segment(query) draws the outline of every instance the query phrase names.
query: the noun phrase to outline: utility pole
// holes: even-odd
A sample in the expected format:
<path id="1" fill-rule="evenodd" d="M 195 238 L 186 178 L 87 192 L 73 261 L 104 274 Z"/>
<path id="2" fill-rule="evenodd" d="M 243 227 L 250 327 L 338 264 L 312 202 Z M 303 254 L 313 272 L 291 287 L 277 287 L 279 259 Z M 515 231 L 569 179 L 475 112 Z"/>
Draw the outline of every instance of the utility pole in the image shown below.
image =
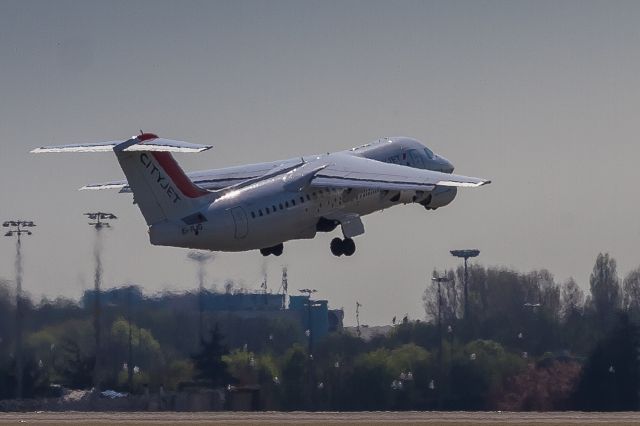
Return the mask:
<path id="1" fill-rule="evenodd" d="M 204 290 L 205 264 L 215 258 L 213 253 L 200 252 L 196 251 L 192 251 L 188 253 L 187 258 L 197 263 L 198 265 L 198 279 L 199 283 L 198 300 L 198 310 L 199 312 L 198 329 L 199 340 L 201 344 L 204 342 L 204 326 L 203 322 L 204 300 Z"/>
<path id="2" fill-rule="evenodd" d="M 314 399 L 315 387 L 314 360 L 313 355 L 313 340 L 312 315 L 312 306 L 311 295 L 318 291 L 314 289 L 305 288 L 298 291 L 303 294 L 306 294 L 308 298 L 307 302 L 308 312 L 308 328 L 305 333 L 308 337 L 308 341 L 309 381 L 309 387 L 310 405 L 312 409 L 314 407 L 315 397 Z"/>
<path id="3" fill-rule="evenodd" d="M 91 221 L 87 223 L 94 228 L 96 232 L 96 238 L 94 248 L 95 269 L 94 278 L 94 316 L 95 348 L 94 382 L 94 386 L 99 389 L 102 377 L 101 373 L 103 355 L 102 353 L 101 330 L 101 300 L 102 262 L 101 258 L 102 250 L 101 230 L 111 228 L 110 224 L 106 221 L 117 219 L 115 215 L 111 213 L 101 212 L 90 212 L 84 214 Z"/>
<path id="4" fill-rule="evenodd" d="M 359 308 L 363 305 L 356 301 L 356 320 L 357 326 L 356 330 L 358 338 L 359 337 L 361 337 L 361 333 L 359 317 Z"/>
<path id="5" fill-rule="evenodd" d="M 446 283 L 450 281 L 446 276 L 439 277 L 435 276 L 431 278 L 433 282 L 437 282 L 437 296 L 438 312 L 437 316 L 438 326 L 438 380 L 439 384 L 438 399 L 438 406 L 441 407 L 442 401 L 442 385 L 443 381 L 442 377 L 443 373 L 442 356 L 443 333 L 442 332 L 442 302 L 441 283 Z"/>
<path id="6" fill-rule="evenodd" d="M 468 259 L 476 257 L 480 254 L 480 250 L 476 249 L 464 249 L 460 250 L 450 250 L 451 255 L 455 257 L 464 259 L 464 320 L 467 326 L 467 332 L 470 332 L 471 320 L 470 316 L 471 314 L 469 306 L 468 287 Z"/>
<path id="7" fill-rule="evenodd" d="M 128 387 L 130 395 L 133 391 L 133 377 L 134 367 L 133 356 L 132 333 L 132 297 L 133 285 L 130 285 L 127 292 L 128 321 L 128 354 L 127 371 Z M 140 341 L 138 343 L 140 346 Z"/>
<path id="8" fill-rule="evenodd" d="M 33 221 L 15 220 L 11 220 L 3 222 L 3 227 L 10 228 L 4 235 L 8 237 L 16 237 L 16 256 L 15 260 L 16 278 L 16 328 L 15 332 L 16 346 L 15 350 L 16 368 L 16 399 L 23 399 L 23 354 L 22 356 L 23 313 L 22 304 L 23 306 L 22 282 L 23 268 L 22 263 L 21 240 L 22 235 L 32 235 L 32 231 L 28 229 L 36 226 Z"/>
<path id="9" fill-rule="evenodd" d="M 260 287 L 262 291 L 264 298 L 264 303 L 266 309 L 268 302 L 267 290 L 268 292 L 268 276 L 267 272 L 266 267 L 264 269 L 263 280 L 261 283 Z"/>

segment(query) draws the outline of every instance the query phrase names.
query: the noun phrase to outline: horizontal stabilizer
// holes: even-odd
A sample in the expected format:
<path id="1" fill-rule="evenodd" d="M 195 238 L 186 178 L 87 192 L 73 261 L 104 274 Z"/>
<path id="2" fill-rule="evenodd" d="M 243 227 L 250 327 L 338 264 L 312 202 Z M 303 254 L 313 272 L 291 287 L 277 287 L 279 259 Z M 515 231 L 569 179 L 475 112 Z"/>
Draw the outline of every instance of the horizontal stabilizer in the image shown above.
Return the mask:
<path id="1" fill-rule="evenodd" d="M 79 189 L 81 190 L 99 190 L 114 189 L 118 189 L 122 192 L 131 192 L 126 181 L 118 181 L 116 182 L 105 183 L 99 184 L 89 184 L 84 186 Z"/>
<path id="2" fill-rule="evenodd" d="M 109 141 L 111 142 L 76 144 L 74 144 L 55 146 L 49 146 L 37 148 L 32 150 L 31 153 L 51 153 L 74 152 L 112 152 L 115 146 L 123 141 Z"/>
<path id="3" fill-rule="evenodd" d="M 132 151 L 141 151 L 164 152 L 194 152 L 192 153 L 203 152 L 213 147 L 210 145 L 202 145 L 181 141 L 160 138 L 156 138 L 126 147 L 123 151 L 127 152 Z"/>
<path id="4" fill-rule="evenodd" d="M 56 146 L 47 146 L 34 149 L 30 153 L 53 153 L 76 152 L 88 152 L 86 153 L 121 151 L 129 152 L 133 151 L 162 152 L 201 152 L 209 149 L 213 146 L 207 145 L 200 145 L 182 141 L 160 138 L 153 134 L 147 133 L 138 136 L 134 136 L 130 139 L 126 141 L 110 141 L 98 143 L 88 143 L 72 144 Z"/>

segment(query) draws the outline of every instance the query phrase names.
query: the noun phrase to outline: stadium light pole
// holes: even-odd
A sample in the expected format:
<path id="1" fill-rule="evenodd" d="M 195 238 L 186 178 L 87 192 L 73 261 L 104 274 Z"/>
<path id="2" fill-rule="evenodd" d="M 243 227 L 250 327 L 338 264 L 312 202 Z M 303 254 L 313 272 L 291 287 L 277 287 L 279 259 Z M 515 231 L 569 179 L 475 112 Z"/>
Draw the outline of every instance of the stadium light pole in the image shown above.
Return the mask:
<path id="1" fill-rule="evenodd" d="M 437 277 L 439 276 L 434 276 L 430 279 L 437 284 L 437 293 L 438 315 L 438 364 L 439 368 L 438 381 L 442 384 L 442 370 L 443 372 L 442 363 L 442 343 L 443 339 L 442 332 L 442 317 L 441 313 L 442 307 L 441 284 L 450 282 L 449 278 L 445 276 Z M 441 391 L 438 392 L 439 397 L 438 401 L 439 407 L 441 403 Z"/>
<path id="2" fill-rule="evenodd" d="M 198 279 L 199 283 L 198 298 L 198 305 L 199 315 L 198 332 L 201 345 L 204 341 L 204 326 L 203 322 L 204 300 L 204 281 L 205 271 L 204 267 L 206 263 L 210 261 L 214 258 L 214 253 L 209 253 L 196 251 L 192 251 L 187 254 L 187 258 L 197 263 L 198 265 Z"/>
<path id="3" fill-rule="evenodd" d="M 304 288 L 306 289 L 299 289 L 299 293 L 306 294 L 308 298 L 307 302 L 308 312 L 308 329 L 306 333 L 308 337 L 308 350 L 309 372 L 309 382 L 310 390 L 309 394 L 310 400 L 310 406 L 313 407 L 315 399 L 314 397 L 315 391 L 315 385 L 314 381 L 315 377 L 313 366 L 314 366 L 313 351 L 313 342 L 312 319 L 312 306 L 311 295 L 318 291 L 315 289 Z"/>
<path id="4" fill-rule="evenodd" d="M 5 235 L 8 237 L 16 237 L 16 256 L 15 260 L 16 276 L 16 337 L 16 352 L 15 356 L 16 362 L 16 399 L 22 399 L 23 395 L 23 367 L 22 344 L 23 323 L 22 301 L 23 297 L 22 292 L 22 279 L 23 269 L 22 264 L 21 241 L 22 235 L 32 235 L 31 228 L 36 226 L 33 221 L 17 220 L 11 220 L 3 222 L 3 227 L 9 228 Z"/>
<path id="5" fill-rule="evenodd" d="M 480 250 L 476 249 L 463 249 L 459 250 L 450 250 L 451 255 L 455 257 L 464 259 L 464 319 L 467 324 L 469 324 L 470 317 L 469 319 L 470 312 L 469 308 L 468 291 L 468 259 L 476 257 L 480 255 Z"/>
<path id="6" fill-rule="evenodd" d="M 101 255 L 101 230 L 112 228 L 108 221 L 118 219 L 113 213 L 99 212 L 89 212 L 84 214 L 90 221 L 87 223 L 94 228 L 96 232 L 96 237 L 94 249 L 95 268 L 94 279 L 94 319 L 95 347 L 94 382 L 95 387 L 99 388 L 101 379 L 100 374 L 100 370 L 102 366 L 101 329 L 101 305 L 100 301 L 101 297 L 102 266 Z"/>

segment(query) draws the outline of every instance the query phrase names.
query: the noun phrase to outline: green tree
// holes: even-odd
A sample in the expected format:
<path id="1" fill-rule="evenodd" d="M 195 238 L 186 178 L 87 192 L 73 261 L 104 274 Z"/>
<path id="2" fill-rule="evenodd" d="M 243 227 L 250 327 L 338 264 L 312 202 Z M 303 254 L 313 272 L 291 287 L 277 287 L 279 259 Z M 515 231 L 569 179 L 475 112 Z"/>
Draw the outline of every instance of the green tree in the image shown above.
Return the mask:
<path id="1" fill-rule="evenodd" d="M 170 390 L 174 391 L 178 389 L 181 383 L 190 381 L 194 375 L 194 366 L 191 360 L 181 359 L 177 359 L 168 363 L 164 376 L 165 380 L 163 384 L 166 390 Z"/>
<path id="2" fill-rule="evenodd" d="M 640 335 L 637 326 L 632 323 L 627 314 L 620 314 L 611 333 L 599 342 L 591 353 L 583 370 L 575 396 L 577 408 L 587 411 L 630 411 L 638 409 L 638 397 L 640 389 L 640 365 L 638 359 L 638 351 L 640 347 Z"/>
<path id="3" fill-rule="evenodd" d="M 636 319 L 640 314 L 640 268 L 637 268 L 627 274 L 623 282 L 623 305 L 624 309 L 630 311 Z"/>
<path id="4" fill-rule="evenodd" d="M 390 350 L 382 348 L 361 355 L 355 360 L 353 373 L 349 381 L 348 386 L 352 393 L 353 408 L 361 410 L 385 410 L 390 408 L 392 401 L 392 394 L 393 390 L 391 385 L 396 376 L 390 367 L 388 362 L 390 355 Z"/>
<path id="5" fill-rule="evenodd" d="M 607 327 L 613 319 L 615 312 L 620 308 L 621 302 L 621 292 L 617 269 L 616 261 L 606 253 L 600 253 L 597 257 L 593 270 L 590 276 L 590 287 L 592 304 L 603 326 Z"/>
<path id="6" fill-rule="evenodd" d="M 524 369 L 525 363 L 521 358 L 505 350 L 503 346 L 496 342 L 485 340 L 476 340 L 468 344 L 455 355 L 451 369 L 451 389 L 446 408 L 453 409 L 466 409 L 483 410 L 491 408 L 488 404 L 493 395 L 501 393 L 505 379 L 518 373 Z"/>
<path id="7" fill-rule="evenodd" d="M 282 370 L 283 402 L 283 408 L 290 410 L 303 408 L 306 400 L 308 399 L 308 392 L 305 387 L 308 379 L 308 359 L 305 351 L 300 344 L 296 344 L 285 353 L 283 360 Z"/>
<path id="8" fill-rule="evenodd" d="M 561 310 L 562 314 L 565 319 L 577 312 L 581 311 L 584 305 L 584 293 L 573 278 L 571 277 L 562 285 L 561 292 Z"/>
<path id="9" fill-rule="evenodd" d="M 63 360 L 60 369 L 60 374 L 63 384 L 73 389 L 83 389 L 90 388 L 93 382 L 93 374 L 95 362 L 95 354 L 88 354 L 83 352 L 81 348 L 75 340 L 67 339 L 62 342 L 61 347 L 61 351 L 63 355 Z"/>
<path id="10" fill-rule="evenodd" d="M 229 383 L 231 379 L 231 375 L 229 374 L 227 365 L 222 358 L 230 353 L 223 343 L 223 337 L 219 330 L 217 323 L 210 333 L 210 337 L 208 341 L 204 340 L 202 342 L 200 351 L 192 356 L 192 359 L 197 372 L 195 378 L 204 382 L 213 387 L 223 386 Z"/>

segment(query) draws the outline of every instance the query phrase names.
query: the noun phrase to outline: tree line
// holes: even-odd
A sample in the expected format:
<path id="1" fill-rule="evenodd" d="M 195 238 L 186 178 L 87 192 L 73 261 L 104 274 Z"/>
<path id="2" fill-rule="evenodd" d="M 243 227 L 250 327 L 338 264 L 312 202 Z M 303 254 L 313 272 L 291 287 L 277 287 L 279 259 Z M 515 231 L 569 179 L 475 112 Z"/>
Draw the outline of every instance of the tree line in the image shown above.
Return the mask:
<path id="1" fill-rule="evenodd" d="M 260 407 L 265 409 L 298 410 L 438 410 L 630 410 L 639 408 L 640 368 L 638 363 L 640 307 L 640 267 L 620 279 L 614 259 L 606 253 L 597 255 L 586 292 L 572 278 L 559 284 L 547 269 L 523 273 L 502 267 L 469 266 L 467 311 L 465 316 L 464 269 L 433 271 L 434 277 L 447 278 L 430 282 L 422 295 L 426 318 L 400 321 L 389 333 L 364 340 L 352 332 L 339 331 L 309 345 L 309 337 L 295 316 L 244 316 L 232 313 L 205 312 L 206 336 L 198 336 L 198 307 L 194 294 L 156 296 L 132 305 L 114 303 L 103 307 L 103 355 L 100 367 L 100 387 L 137 393 L 147 390 L 179 391 L 188 387 L 230 388 L 256 385 L 260 390 Z M 96 386 L 96 359 L 92 310 L 75 301 L 61 298 L 34 303 L 29 298 L 22 303 L 25 321 L 24 384 L 26 397 L 50 396 L 54 383 L 78 390 Z M 15 298 L 10 281 L 0 282 L 0 398 L 12 398 L 15 386 L 14 332 Z M 129 377 L 129 359 L 135 364 L 133 377 Z M 182 297 L 194 299 L 194 303 L 179 303 Z"/>

